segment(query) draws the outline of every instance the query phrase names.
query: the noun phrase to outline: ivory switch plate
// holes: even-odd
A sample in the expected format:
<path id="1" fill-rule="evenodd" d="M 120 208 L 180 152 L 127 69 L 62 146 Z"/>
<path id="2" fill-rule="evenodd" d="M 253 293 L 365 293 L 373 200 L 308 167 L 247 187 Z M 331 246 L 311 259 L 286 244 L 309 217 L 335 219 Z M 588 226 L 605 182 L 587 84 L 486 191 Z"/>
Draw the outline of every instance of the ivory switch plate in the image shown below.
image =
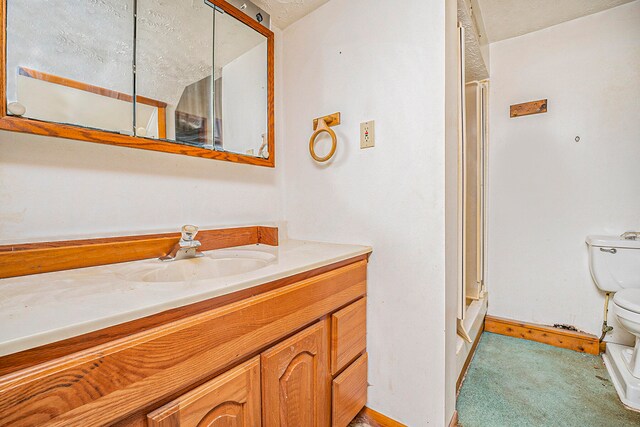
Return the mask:
<path id="1" fill-rule="evenodd" d="M 369 121 L 361 123 L 360 128 L 360 148 L 362 149 L 367 148 L 371 148 L 375 146 L 375 121 Z"/>

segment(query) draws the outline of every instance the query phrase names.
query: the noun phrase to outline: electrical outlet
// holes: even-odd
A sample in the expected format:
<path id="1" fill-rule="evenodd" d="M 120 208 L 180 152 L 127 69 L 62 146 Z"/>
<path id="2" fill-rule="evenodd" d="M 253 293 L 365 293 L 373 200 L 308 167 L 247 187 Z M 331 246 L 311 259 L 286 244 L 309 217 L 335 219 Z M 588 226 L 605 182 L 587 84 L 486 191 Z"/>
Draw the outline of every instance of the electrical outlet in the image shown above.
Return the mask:
<path id="1" fill-rule="evenodd" d="M 361 123 L 360 128 L 360 148 L 362 149 L 367 148 L 371 148 L 375 146 L 375 121 L 369 121 Z"/>

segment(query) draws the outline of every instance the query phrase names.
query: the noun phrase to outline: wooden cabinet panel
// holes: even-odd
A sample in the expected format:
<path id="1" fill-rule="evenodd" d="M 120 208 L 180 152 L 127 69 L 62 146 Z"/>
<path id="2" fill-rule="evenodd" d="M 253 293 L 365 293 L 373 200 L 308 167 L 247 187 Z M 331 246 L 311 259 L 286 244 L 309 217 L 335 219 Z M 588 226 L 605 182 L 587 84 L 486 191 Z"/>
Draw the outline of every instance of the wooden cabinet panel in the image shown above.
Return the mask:
<path id="1" fill-rule="evenodd" d="M 368 355 L 365 353 L 336 378 L 333 382 L 332 411 L 332 427 L 346 427 L 355 417 L 366 404 L 368 383 L 367 381 Z"/>
<path id="2" fill-rule="evenodd" d="M 328 333 L 325 321 L 321 321 L 268 350 L 262 354 L 263 408 L 263 419 L 265 427 L 324 427 L 329 425 L 330 376 L 328 370 Z"/>
<path id="3" fill-rule="evenodd" d="M 261 426 L 260 359 L 257 357 L 210 381 L 153 412 L 148 415 L 148 427 L 257 427 Z"/>
<path id="4" fill-rule="evenodd" d="M 162 325 L 70 355 L 51 360 L 39 365 L 0 376 L 0 426 L 16 425 L 85 426 L 110 425 L 199 382 L 278 341 L 292 332 L 364 295 L 366 291 L 366 259 L 332 271 L 202 313 Z M 328 370 L 328 337 L 325 333 L 328 327 L 321 325 L 325 339 L 299 352 L 308 351 L 314 361 L 314 368 L 319 376 Z M 315 387 L 329 389 L 329 385 L 321 382 Z M 302 353 L 298 361 L 305 360 Z"/>
<path id="5" fill-rule="evenodd" d="M 335 375 L 337 373 L 346 366 L 365 350 L 366 346 L 366 297 L 348 306 L 332 315 L 331 326 L 332 330 L 331 347 L 331 373 Z"/>

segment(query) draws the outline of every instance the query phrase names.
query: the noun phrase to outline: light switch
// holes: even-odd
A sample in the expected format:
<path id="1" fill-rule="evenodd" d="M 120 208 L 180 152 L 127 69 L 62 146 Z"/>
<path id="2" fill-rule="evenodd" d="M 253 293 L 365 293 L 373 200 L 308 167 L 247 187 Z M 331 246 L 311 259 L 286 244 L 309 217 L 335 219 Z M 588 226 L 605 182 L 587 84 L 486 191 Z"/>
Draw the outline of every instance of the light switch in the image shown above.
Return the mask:
<path id="1" fill-rule="evenodd" d="M 371 148 L 375 146 L 375 121 L 371 121 L 363 122 L 360 126 L 360 148 L 362 149 L 367 148 Z"/>

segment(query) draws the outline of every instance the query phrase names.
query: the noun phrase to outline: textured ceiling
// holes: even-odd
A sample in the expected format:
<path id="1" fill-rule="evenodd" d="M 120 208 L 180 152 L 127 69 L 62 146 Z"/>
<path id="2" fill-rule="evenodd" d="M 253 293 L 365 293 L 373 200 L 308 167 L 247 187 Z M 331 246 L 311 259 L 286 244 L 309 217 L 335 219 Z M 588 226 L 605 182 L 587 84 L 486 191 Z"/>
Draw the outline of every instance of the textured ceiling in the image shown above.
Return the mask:
<path id="1" fill-rule="evenodd" d="M 480 42 L 478 38 L 478 33 L 472 18 L 470 9 L 464 0 L 458 0 L 458 20 L 465 29 L 465 81 L 467 82 L 483 80 L 489 78 L 488 68 L 482 56 Z"/>
<path id="2" fill-rule="evenodd" d="M 7 10 L 8 96 L 14 99 L 15 70 L 21 66 L 126 93 L 132 93 L 133 23 L 133 0 L 9 0 Z M 138 45 L 137 52 L 138 94 L 173 104 L 177 103 L 185 87 L 212 74 L 213 9 L 205 5 L 203 0 L 138 0 Z M 264 37 L 227 14 L 216 13 L 216 71 L 245 52 L 265 41 Z"/>
<path id="3" fill-rule="evenodd" d="M 330 0 L 253 0 L 251 1 L 270 14 L 272 21 L 276 27 L 283 29 L 316 9 Z"/>
<path id="4" fill-rule="evenodd" d="M 584 16 L 602 11 L 631 1 L 633 0 L 478 0 L 482 13 L 484 23 L 490 42 L 494 42 L 518 36 L 555 25 Z"/>

